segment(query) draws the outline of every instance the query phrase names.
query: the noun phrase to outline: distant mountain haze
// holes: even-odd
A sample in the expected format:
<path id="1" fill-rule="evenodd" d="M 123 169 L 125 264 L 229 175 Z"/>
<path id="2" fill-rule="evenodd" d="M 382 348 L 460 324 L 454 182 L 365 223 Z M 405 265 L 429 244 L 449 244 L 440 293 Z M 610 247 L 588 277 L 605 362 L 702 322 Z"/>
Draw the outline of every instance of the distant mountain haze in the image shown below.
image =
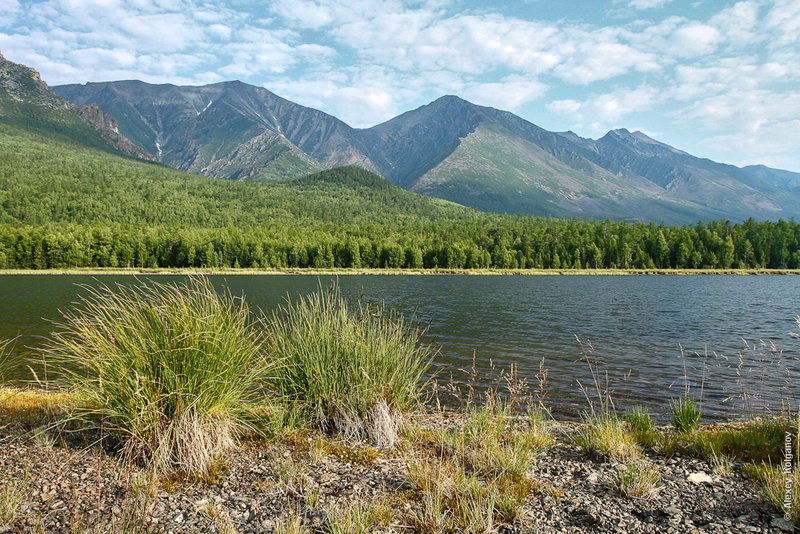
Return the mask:
<path id="1" fill-rule="evenodd" d="M 190 172 L 237 180 L 284 180 L 343 165 L 355 165 L 373 171 L 405 189 L 489 211 L 543 215 L 640 220 L 682 224 L 702 220 L 787 219 L 800 215 L 800 174 L 759 166 L 740 168 L 696 157 L 637 132 L 617 129 L 596 140 L 582 138 L 571 132 L 549 132 L 511 113 L 476 105 L 451 94 L 371 128 L 355 129 L 329 114 L 285 100 L 265 89 L 238 82 L 225 82 L 198 87 L 148 84 L 137 80 L 57 86 L 50 90 L 81 107 L 94 104 L 117 121 L 121 133 L 167 165 Z"/>

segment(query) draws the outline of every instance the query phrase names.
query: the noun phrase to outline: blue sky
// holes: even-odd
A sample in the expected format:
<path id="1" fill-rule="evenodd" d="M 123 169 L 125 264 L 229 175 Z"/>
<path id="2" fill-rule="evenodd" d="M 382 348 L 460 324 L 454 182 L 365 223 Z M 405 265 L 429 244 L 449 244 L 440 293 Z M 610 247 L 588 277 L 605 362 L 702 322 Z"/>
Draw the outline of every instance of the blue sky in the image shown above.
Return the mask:
<path id="1" fill-rule="evenodd" d="M 800 172 L 800 4 L 797 0 L 692 1 L 680 0 L 616 0 L 604 1 L 524 0 L 496 3 L 462 0 L 407 1 L 401 0 L 296 0 L 215 2 L 199 0 L 0 0 L 0 49 L 7 59 L 35 67 L 50 85 L 135 78 L 154 83 L 199 84 L 235 79 L 264 87 L 290 100 L 326 111 L 357 127 L 367 127 L 451 93 L 480 104 L 509 110 L 551 131 L 572 130 L 582 136 L 595 138 L 614 128 L 637 129 L 690 153 L 737 165 L 760 163 Z"/>

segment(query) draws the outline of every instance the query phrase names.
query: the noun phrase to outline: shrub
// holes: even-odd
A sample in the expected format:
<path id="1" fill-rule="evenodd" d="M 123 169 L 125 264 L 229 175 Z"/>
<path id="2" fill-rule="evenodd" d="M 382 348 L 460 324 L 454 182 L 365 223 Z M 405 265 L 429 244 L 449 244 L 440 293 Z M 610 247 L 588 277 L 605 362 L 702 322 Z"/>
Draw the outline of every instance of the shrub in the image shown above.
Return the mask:
<path id="1" fill-rule="evenodd" d="M 269 351 L 284 363 L 278 370 L 278 389 L 292 402 L 300 404 L 314 423 L 326 430 L 337 430 L 347 439 L 369 438 L 379 446 L 392 446 L 397 434 L 400 414 L 418 401 L 423 377 L 429 365 L 430 348 L 420 344 L 419 335 L 398 315 L 379 307 L 375 308 L 366 307 L 361 303 L 352 310 L 335 286 L 328 289 L 323 288 L 296 301 L 287 300 L 286 304 L 272 316 L 269 326 L 271 333 Z"/>
<path id="2" fill-rule="evenodd" d="M 264 340 L 262 330 L 253 328 L 246 303 L 225 293 L 217 293 L 206 278 L 192 278 L 186 283 L 175 285 L 150 283 L 129 287 L 119 286 L 113 290 L 102 284 L 97 288 L 85 287 L 88 293 L 72 311 L 66 312 L 47 354 L 60 362 L 69 381 L 89 403 L 91 408 L 77 415 L 85 419 L 102 420 L 105 429 L 121 438 L 128 453 L 149 463 L 155 471 L 164 474 L 179 470 L 190 477 L 206 478 L 219 455 L 234 445 L 234 437 L 242 424 L 245 404 L 258 380 L 270 367 L 262 352 Z"/>

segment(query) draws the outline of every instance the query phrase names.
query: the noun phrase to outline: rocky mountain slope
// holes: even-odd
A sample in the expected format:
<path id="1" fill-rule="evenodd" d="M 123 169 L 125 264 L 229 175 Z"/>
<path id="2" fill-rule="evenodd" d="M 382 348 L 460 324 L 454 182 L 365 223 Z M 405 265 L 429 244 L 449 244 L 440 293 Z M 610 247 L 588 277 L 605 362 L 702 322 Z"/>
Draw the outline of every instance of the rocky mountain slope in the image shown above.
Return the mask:
<path id="1" fill-rule="evenodd" d="M 52 93 L 37 71 L 28 67 L 8 61 L 0 53 L 0 123 L 22 126 L 30 130 L 36 130 L 65 139 L 142 159 L 153 159 L 151 155 L 119 133 L 116 122 L 111 116 L 104 113 L 97 107 L 80 108 Z"/>
<path id="2" fill-rule="evenodd" d="M 779 188 L 792 191 L 796 194 L 800 194 L 800 173 L 797 173 L 784 170 L 775 169 L 762 165 L 746 166 L 742 169 Z"/>
<path id="3" fill-rule="evenodd" d="M 119 120 L 121 130 L 135 142 L 155 155 L 159 161 L 182 170 L 231 179 L 277 179 L 301 176 L 320 169 L 352 164 L 374 170 L 374 166 L 360 148 L 353 129 L 341 121 L 320 111 L 295 104 L 264 89 L 237 82 L 225 82 L 199 87 L 180 87 L 172 85 L 154 85 L 134 81 L 55 86 L 55 93 L 80 105 L 95 104 Z"/>
<path id="4" fill-rule="evenodd" d="M 596 141 L 567 136 L 585 148 L 584 156 L 597 164 L 614 172 L 630 172 L 644 177 L 675 196 L 704 206 L 721 208 L 727 218 L 741 220 L 758 213 L 763 218 L 776 219 L 795 215 L 798 211 L 798 198 L 790 190 L 778 186 L 747 170 L 697 157 L 657 141 L 638 131 L 632 133 L 625 129 L 611 131 Z"/>
<path id="5" fill-rule="evenodd" d="M 372 170 L 403 188 L 490 211 L 686 223 L 715 219 L 774 219 L 800 216 L 800 182 L 794 174 L 765 167 L 743 169 L 702 159 L 659 142 L 638 131 L 614 130 L 598 140 L 584 139 L 572 133 L 550 132 L 508 112 L 476 105 L 450 95 L 370 128 L 356 130 L 328 114 L 290 102 L 264 89 L 237 82 L 226 82 L 199 87 L 183 87 L 127 81 L 53 87 L 55 92 L 79 105 L 95 104 L 118 120 L 120 131 L 164 163 L 183 170 L 229 179 L 291 179 L 316 170 L 348 164 Z"/>

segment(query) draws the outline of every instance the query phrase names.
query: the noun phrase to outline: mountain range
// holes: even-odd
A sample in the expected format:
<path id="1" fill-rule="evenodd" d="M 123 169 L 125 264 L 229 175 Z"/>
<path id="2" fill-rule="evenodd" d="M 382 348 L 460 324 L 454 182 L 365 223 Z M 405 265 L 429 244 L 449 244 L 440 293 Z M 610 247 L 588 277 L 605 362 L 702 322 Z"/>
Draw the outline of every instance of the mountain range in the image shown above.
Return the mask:
<path id="1" fill-rule="evenodd" d="M 786 219 L 800 215 L 800 174 L 761 166 L 740 168 L 696 157 L 637 132 L 617 129 L 596 140 L 582 138 L 571 132 L 549 132 L 511 113 L 476 105 L 455 96 L 447 96 L 370 128 L 356 129 L 329 114 L 288 101 L 265 89 L 238 82 L 223 82 L 199 87 L 149 84 L 137 80 L 55 86 L 49 90 L 69 101 L 109 132 L 117 131 L 118 141 L 105 138 L 119 150 L 132 155 L 121 138 L 157 161 L 180 170 L 233 180 L 286 180 L 342 165 L 355 165 L 374 172 L 404 189 L 488 211 L 543 215 L 642 220 L 681 224 L 714 219 Z"/>

